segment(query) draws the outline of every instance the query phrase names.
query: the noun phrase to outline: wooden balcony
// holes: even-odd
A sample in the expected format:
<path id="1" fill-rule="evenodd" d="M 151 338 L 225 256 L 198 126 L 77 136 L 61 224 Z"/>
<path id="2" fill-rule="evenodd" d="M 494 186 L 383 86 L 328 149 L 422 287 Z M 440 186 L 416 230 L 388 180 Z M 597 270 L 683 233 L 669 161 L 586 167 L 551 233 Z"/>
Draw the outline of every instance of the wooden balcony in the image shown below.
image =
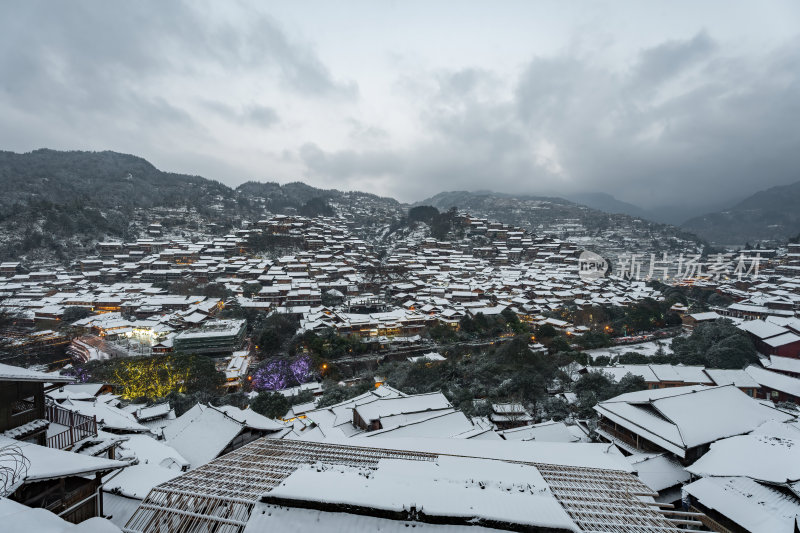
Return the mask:
<path id="1" fill-rule="evenodd" d="M 61 450 L 69 449 L 77 442 L 87 437 L 93 436 L 97 435 L 97 425 L 95 417 L 89 417 L 64 408 L 56 404 L 50 404 L 46 406 L 45 418 L 53 424 L 57 424 L 65 427 L 64 430 L 47 438 L 47 446 L 52 448 L 63 449 Z"/>

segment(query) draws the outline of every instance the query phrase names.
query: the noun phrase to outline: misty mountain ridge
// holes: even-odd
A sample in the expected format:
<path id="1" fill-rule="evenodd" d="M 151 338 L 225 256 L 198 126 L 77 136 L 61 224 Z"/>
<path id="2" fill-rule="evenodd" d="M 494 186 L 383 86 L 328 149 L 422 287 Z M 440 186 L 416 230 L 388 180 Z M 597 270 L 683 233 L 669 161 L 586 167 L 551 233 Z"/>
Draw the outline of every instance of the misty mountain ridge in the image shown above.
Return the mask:
<path id="1" fill-rule="evenodd" d="M 451 195 L 455 194 L 476 195 L 482 196 L 493 195 L 497 197 L 514 197 L 522 199 L 541 199 L 553 202 L 566 201 L 582 205 L 600 211 L 611 214 L 620 214 L 664 224 L 678 226 L 690 219 L 704 213 L 720 210 L 727 204 L 716 202 L 711 202 L 699 206 L 681 205 L 666 205 L 646 208 L 621 200 L 606 192 L 583 192 L 564 194 L 553 192 L 534 194 L 524 194 L 502 193 L 483 189 L 472 191 L 452 191 L 438 194 L 428 199 L 416 202 L 411 205 L 422 205 L 430 201 L 438 201 L 443 194 Z"/>
<path id="2" fill-rule="evenodd" d="M 454 207 L 474 215 L 529 229 L 536 233 L 575 238 L 600 250 L 622 249 L 627 238 L 632 238 L 656 251 L 671 247 L 688 246 L 704 247 L 705 243 L 696 236 L 676 226 L 654 222 L 642 217 L 603 211 L 561 197 L 528 195 L 514 195 L 505 193 L 457 191 L 441 192 L 414 205 L 430 205 L 443 211 Z M 590 195 L 588 199 L 619 207 L 623 204 L 609 195 L 607 197 Z"/>
<path id="3" fill-rule="evenodd" d="M 378 198 L 367 193 L 345 193 L 333 190 L 321 190 L 299 182 L 282 185 L 271 182 L 248 182 L 235 189 L 216 181 L 201 177 L 161 171 L 141 157 L 109 151 L 96 152 L 41 149 L 26 153 L 0 151 L 0 183 L 3 193 L 0 197 L 0 258 L 18 258 L 31 252 L 34 259 L 65 259 L 68 254 L 85 253 L 99 240 L 110 239 L 129 240 L 142 234 L 148 222 L 155 222 L 164 217 L 147 212 L 152 209 L 165 209 L 182 212 L 171 215 L 180 219 L 193 216 L 216 225 L 219 231 L 226 231 L 238 226 L 243 219 L 262 217 L 264 208 L 277 213 L 291 208 L 300 213 L 311 199 L 333 200 L 347 204 L 354 197 L 368 196 Z M 390 199 L 378 200 L 393 209 L 399 208 L 399 203 Z"/>
<path id="4" fill-rule="evenodd" d="M 800 231 L 800 181 L 787 185 L 772 187 L 749 196 L 731 208 L 693 218 L 685 222 L 681 227 L 697 234 L 715 243 L 731 245 L 742 245 L 748 242 L 763 240 L 786 240 L 797 236 Z"/>
<path id="5" fill-rule="evenodd" d="M 396 200 L 358 191 L 344 192 L 333 189 L 319 189 L 301 182 L 286 183 L 249 181 L 235 188 L 202 177 L 161 171 L 141 157 L 109 151 L 93 152 L 42 149 L 23 154 L 0 151 L 0 243 L 6 247 L 5 256 L 19 255 L 32 248 L 56 248 L 68 240 L 89 245 L 94 240 L 106 238 L 128 239 L 136 236 L 135 210 L 155 208 L 184 208 L 198 213 L 224 230 L 236 227 L 242 219 L 262 216 L 264 207 L 271 212 L 299 212 L 307 202 L 321 200 L 348 209 L 354 198 L 371 198 L 392 210 L 401 210 L 404 205 Z M 547 195 L 518 195 L 488 191 L 445 191 L 412 205 L 431 205 L 445 211 L 452 207 L 490 216 L 505 223 L 542 229 L 560 221 L 578 220 L 588 228 L 625 226 L 640 218 L 661 233 L 667 226 L 650 222 L 647 210 L 619 200 L 607 193 L 579 193 L 565 198 Z M 691 232 L 723 244 L 749 240 L 792 237 L 800 231 L 796 206 L 800 205 L 800 186 L 800 182 L 755 193 L 731 209 L 694 218 L 679 228 L 666 229 L 667 233 Z"/>
<path id="6" fill-rule="evenodd" d="M 85 151 L 61 151 L 42 149 L 22 154 L 0 150 L 0 185 L 5 193 L 0 198 L 0 214 L 10 206 L 44 202 L 59 205 L 76 204 L 96 208 L 175 206 L 209 206 L 217 202 L 234 201 L 238 196 L 259 197 L 284 208 L 289 207 L 298 208 L 315 197 L 325 200 L 341 198 L 345 193 L 341 191 L 319 189 L 301 182 L 285 183 L 249 181 L 234 188 L 205 177 L 161 171 L 142 157 L 110 151 L 95 152 Z M 355 192 L 351 194 L 381 198 L 370 193 Z M 394 199 L 382 198 L 386 201 L 400 204 Z"/>

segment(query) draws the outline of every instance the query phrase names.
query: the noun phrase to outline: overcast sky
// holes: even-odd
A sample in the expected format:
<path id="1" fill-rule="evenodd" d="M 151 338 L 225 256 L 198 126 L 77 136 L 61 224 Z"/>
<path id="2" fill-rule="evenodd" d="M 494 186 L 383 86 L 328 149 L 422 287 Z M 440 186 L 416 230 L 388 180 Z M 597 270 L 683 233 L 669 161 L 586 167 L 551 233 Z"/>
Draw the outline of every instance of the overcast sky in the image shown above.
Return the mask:
<path id="1" fill-rule="evenodd" d="M 800 180 L 800 1 L 533 1 L 471 2 L 457 1 L 233 2 L 0 0 L 0 148 L 20 152 L 38 148 L 110 150 L 141 155 L 163 170 L 203 175 L 233 185 L 252 179 L 285 182 L 301 180 L 319 187 L 369 191 L 412 202 L 444 190 L 488 189 L 505 192 L 606 192 L 643 206 L 734 199 L 766 187 Z"/>

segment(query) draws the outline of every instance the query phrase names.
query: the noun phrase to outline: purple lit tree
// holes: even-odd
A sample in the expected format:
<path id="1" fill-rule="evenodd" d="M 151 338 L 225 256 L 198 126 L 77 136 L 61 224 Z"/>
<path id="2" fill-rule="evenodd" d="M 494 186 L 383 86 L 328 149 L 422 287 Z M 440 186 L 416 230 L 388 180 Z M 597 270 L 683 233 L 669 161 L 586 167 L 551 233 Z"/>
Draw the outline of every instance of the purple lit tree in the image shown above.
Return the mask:
<path id="1" fill-rule="evenodd" d="M 63 375 L 75 377 L 79 382 L 84 383 L 88 382 L 91 378 L 91 374 L 88 368 L 77 366 L 73 366 L 73 367 L 62 372 Z"/>
<path id="2" fill-rule="evenodd" d="M 258 390 L 270 390 L 274 391 L 286 388 L 289 376 L 289 366 L 286 360 L 280 359 L 273 359 L 260 366 L 253 374 L 252 387 Z"/>
<path id="3" fill-rule="evenodd" d="M 304 354 L 297 357 L 289 366 L 292 376 L 297 383 L 300 384 L 306 383 L 310 379 L 311 373 L 311 359 L 308 355 Z"/>

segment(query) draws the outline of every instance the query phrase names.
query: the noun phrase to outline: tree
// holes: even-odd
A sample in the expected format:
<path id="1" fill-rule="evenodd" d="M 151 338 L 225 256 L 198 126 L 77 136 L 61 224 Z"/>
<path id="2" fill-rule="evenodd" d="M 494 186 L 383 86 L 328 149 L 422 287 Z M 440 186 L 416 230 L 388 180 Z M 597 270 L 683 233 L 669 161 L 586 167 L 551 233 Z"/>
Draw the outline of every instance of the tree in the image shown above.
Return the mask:
<path id="1" fill-rule="evenodd" d="M 646 383 L 642 377 L 627 373 L 618 383 L 614 382 L 610 375 L 603 372 L 587 372 L 574 384 L 573 389 L 578 397 L 578 416 L 589 418 L 595 416 L 593 407 L 598 403 L 625 393 L 647 389 Z"/>
<path id="2" fill-rule="evenodd" d="M 260 351 L 266 355 L 274 355 L 280 353 L 285 350 L 289 341 L 293 338 L 299 326 L 299 322 L 289 315 L 278 313 L 272 313 L 263 321 L 258 330 L 253 332 L 253 336 L 257 341 Z"/>
<path id="3" fill-rule="evenodd" d="M 332 289 L 325 292 L 321 295 L 322 305 L 326 307 L 333 307 L 342 303 L 344 299 L 344 295 L 340 292 L 336 290 Z"/>
<path id="4" fill-rule="evenodd" d="M 98 361 L 91 361 L 78 370 L 86 373 L 89 380 L 111 384 L 122 397 L 129 400 L 136 399 L 157 400 L 174 392 L 186 394 L 201 392 L 214 396 L 218 394 L 224 379 L 221 373 L 217 371 L 213 360 L 205 356 L 190 354 L 173 353 Z"/>
<path id="5" fill-rule="evenodd" d="M 624 376 L 623 376 L 617 384 L 614 396 L 617 396 L 623 394 L 647 389 L 647 384 L 643 377 L 638 375 L 633 375 L 632 373 L 628 373 Z"/>
<path id="6" fill-rule="evenodd" d="M 603 372 L 597 371 L 592 371 L 584 374 L 576 381 L 573 387 L 574 392 L 580 397 L 589 394 L 594 394 L 597 398 L 606 399 L 612 397 L 615 391 L 615 386 L 613 381 L 609 375 Z"/>
<path id="7" fill-rule="evenodd" d="M 335 215 L 334 210 L 320 197 L 310 199 L 302 206 L 298 210 L 298 214 L 311 218 L 322 216 L 330 217 Z"/>
<path id="8" fill-rule="evenodd" d="M 287 399 L 291 405 L 295 405 L 307 403 L 314 401 L 315 397 L 314 393 L 310 390 L 303 390 Z"/>
<path id="9" fill-rule="evenodd" d="M 355 397 L 368 391 L 373 387 L 368 383 L 346 387 L 340 386 L 334 383 L 328 382 L 324 387 L 324 391 L 317 403 L 318 408 L 328 407 L 337 404 Z"/>
<path id="10" fill-rule="evenodd" d="M 563 420 L 569 416 L 571 411 L 568 403 L 563 398 L 551 397 L 543 402 L 542 409 L 545 418 L 549 418 L 556 421 L 560 421 Z"/>
<path id="11" fill-rule="evenodd" d="M 507 328 L 513 332 L 517 334 L 527 331 L 526 325 L 522 323 L 516 313 L 510 309 L 506 308 L 501 313 L 501 315 L 506 322 Z"/>
<path id="12" fill-rule="evenodd" d="M 756 351 L 748 335 L 743 331 L 739 329 L 728 319 L 720 319 L 713 322 L 702 323 L 697 326 L 689 337 L 677 337 L 673 339 L 672 344 L 673 354 L 670 358 L 673 363 L 701 365 L 713 368 L 734 369 L 745 368 L 748 364 L 757 362 Z"/>
<path id="13" fill-rule="evenodd" d="M 246 284 L 242 287 L 243 297 L 250 298 L 261 290 L 261 285 L 256 282 L 251 282 Z"/>
<path id="14" fill-rule="evenodd" d="M 254 399 L 250 407 L 255 412 L 272 419 L 283 417 L 288 411 L 291 406 L 288 400 L 281 394 L 273 392 L 262 392 Z"/>
<path id="15" fill-rule="evenodd" d="M 62 316 L 62 321 L 66 323 L 70 323 L 89 317 L 92 313 L 88 308 L 79 306 L 70 306 L 65 309 Z"/>
<path id="16" fill-rule="evenodd" d="M 650 361 L 648 359 L 645 355 L 635 352 L 627 352 L 619 356 L 618 362 L 621 364 L 646 364 Z"/>
<path id="17" fill-rule="evenodd" d="M 557 336 L 550 342 L 548 346 L 549 352 L 553 354 L 561 352 L 567 352 L 571 350 L 571 347 L 569 343 L 565 338 L 561 336 Z"/>
<path id="18" fill-rule="evenodd" d="M 455 330 L 445 325 L 441 324 L 438 324 L 428 329 L 428 332 L 431 338 L 432 339 L 437 342 L 442 343 L 452 342 L 456 340 L 458 336 Z"/>
<path id="19" fill-rule="evenodd" d="M 610 336 L 601 332 L 589 331 L 578 338 L 576 342 L 585 349 L 593 349 L 611 346 L 612 342 Z"/>
<path id="20" fill-rule="evenodd" d="M 541 340 L 555 337 L 558 335 L 558 331 L 551 324 L 545 323 L 537 328 L 535 334 L 537 339 Z"/>
<path id="21" fill-rule="evenodd" d="M 439 215 L 439 211 L 435 207 L 429 206 L 417 206 L 413 207 L 409 210 L 408 217 L 409 221 L 418 221 L 427 222 L 431 221 L 434 217 Z"/>

